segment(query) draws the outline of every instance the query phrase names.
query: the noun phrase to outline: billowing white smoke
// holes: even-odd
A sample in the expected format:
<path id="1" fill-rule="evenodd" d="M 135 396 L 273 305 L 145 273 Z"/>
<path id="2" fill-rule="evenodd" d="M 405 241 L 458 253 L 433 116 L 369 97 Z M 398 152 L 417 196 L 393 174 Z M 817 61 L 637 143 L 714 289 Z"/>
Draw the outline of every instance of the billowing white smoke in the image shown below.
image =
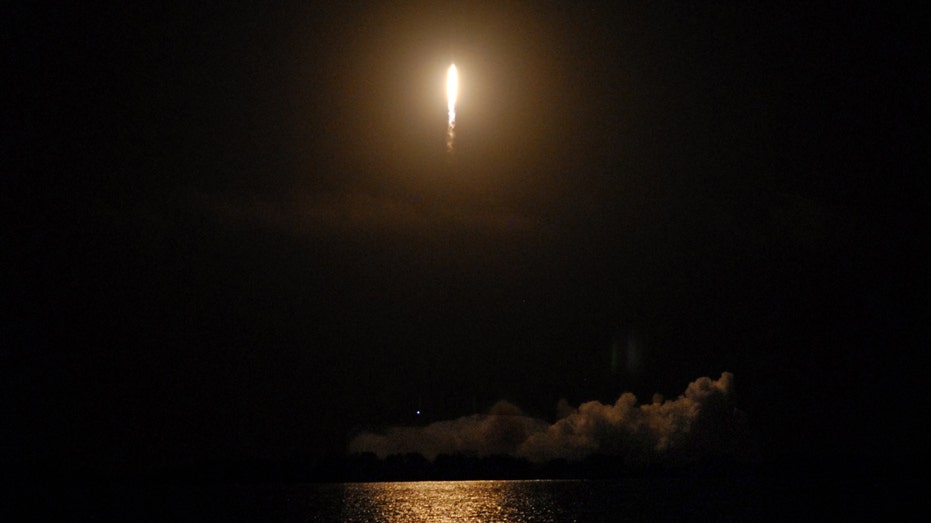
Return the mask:
<path id="1" fill-rule="evenodd" d="M 739 454 L 747 439 L 742 415 L 731 403 L 733 375 L 725 371 L 718 380 L 702 377 L 689 384 L 684 394 L 673 400 L 664 401 L 658 394 L 650 404 L 639 404 L 633 393 L 623 393 L 612 406 L 593 400 L 573 409 L 563 404 L 560 409 L 565 416 L 552 424 L 524 415 L 515 405 L 499 401 L 487 415 L 477 415 L 433 423 L 424 427 L 395 427 L 382 434 L 364 433 L 352 440 L 348 449 L 353 453 L 372 452 L 382 458 L 392 454 L 419 453 L 432 460 L 438 455 L 462 453 L 483 456 L 506 454 L 540 462 L 555 459 L 578 460 L 593 454 L 622 456 L 635 463 L 653 460 L 689 461 L 710 454 Z"/>

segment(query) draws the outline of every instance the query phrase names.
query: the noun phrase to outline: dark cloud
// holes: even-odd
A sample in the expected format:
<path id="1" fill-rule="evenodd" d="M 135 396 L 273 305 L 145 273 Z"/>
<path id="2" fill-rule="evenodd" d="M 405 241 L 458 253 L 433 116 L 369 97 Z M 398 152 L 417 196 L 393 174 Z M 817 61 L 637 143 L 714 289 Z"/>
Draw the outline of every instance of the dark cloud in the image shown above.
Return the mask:
<path id="1" fill-rule="evenodd" d="M 743 415 L 733 404 L 733 375 L 725 371 L 718 380 L 702 377 L 689 384 L 683 395 L 673 400 L 665 400 L 657 393 L 650 404 L 639 404 L 634 394 L 628 392 L 621 395 L 613 405 L 591 400 L 573 409 L 561 401 L 559 407 L 562 418 L 552 424 L 526 415 L 515 406 L 503 401 L 495 405 L 488 414 L 467 416 L 454 420 L 436 422 L 424 427 L 393 427 L 383 434 L 363 433 L 351 441 L 349 451 L 355 453 L 372 452 L 382 458 L 394 454 L 419 453 L 430 459 L 442 454 L 464 453 L 482 456 L 505 454 L 526 458 L 534 462 L 558 459 L 578 460 L 594 454 L 621 456 L 633 463 L 652 461 L 688 462 L 710 455 L 728 455 L 745 459 L 749 450 L 749 438 Z"/>

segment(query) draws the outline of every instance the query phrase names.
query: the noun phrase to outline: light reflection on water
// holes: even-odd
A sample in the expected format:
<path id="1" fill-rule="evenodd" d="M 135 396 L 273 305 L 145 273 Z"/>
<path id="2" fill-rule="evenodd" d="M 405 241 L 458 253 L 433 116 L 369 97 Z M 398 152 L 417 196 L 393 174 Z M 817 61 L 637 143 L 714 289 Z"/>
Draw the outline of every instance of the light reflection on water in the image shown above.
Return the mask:
<path id="1" fill-rule="evenodd" d="M 343 489 L 342 520 L 349 522 L 531 522 L 566 522 L 588 520 L 583 514 L 590 492 L 585 481 L 457 481 L 453 482 L 410 482 L 346 484 Z"/>
<path id="2" fill-rule="evenodd" d="M 231 484 L 103 485 L 75 485 L 55 494 L 35 494 L 35 500 L 53 500 L 46 504 L 54 517 L 28 517 L 23 520 L 135 521 L 314 522 L 523 522 L 712 521 L 754 521 L 779 519 L 772 516 L 789 508 L 793 520 L 801 519 L 792 507 L 807 506 L 791 502 L 802 492 L 807 493 L 812 489 L 779 479 L 770 484 L 746 475 L 723 477 L 692 475 L 680 477 L 646 477 L 611 480 L 467 481 L 382 483 Z"/>

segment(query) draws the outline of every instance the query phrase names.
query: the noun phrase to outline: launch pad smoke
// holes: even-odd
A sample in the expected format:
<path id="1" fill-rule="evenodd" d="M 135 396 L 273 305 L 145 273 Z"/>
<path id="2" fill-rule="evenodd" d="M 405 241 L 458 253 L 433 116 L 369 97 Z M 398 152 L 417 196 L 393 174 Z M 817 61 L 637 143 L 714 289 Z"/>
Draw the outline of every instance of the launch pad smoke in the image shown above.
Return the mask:
<path id="1" fill-rule="evenodd" d="M 483 456 L 509 455 L 539 462 L 556 459 L 579 460 L 594 454 L 622 456 L 633 462 L 657 460 L 690 461 L 708 454 L 735 454 L 744 451 L 748 439 L 742 413 L 732 405 L 733 375 L 725 371 L 717 381 L 703 376 L 689 384 L 684 393 L 674 400 L 664 400 L 657 394 L 649 404 L 639 404 L 633 393 L 623 393 L 613 405 L 590 401 L 564 412 L 565 416 L 553 423 L 525 415 L 517 406 L 505 401 L 498 402 L 488 412 L 434 423 L 421 427 L 392 427 L 382 434 L 362 433 L 350 441 L 349 450 L 353 453 L 371 452 L 382 458 L 396 454 L 418 453 L 431 460 L 442 454 L 463 454 Z"/>

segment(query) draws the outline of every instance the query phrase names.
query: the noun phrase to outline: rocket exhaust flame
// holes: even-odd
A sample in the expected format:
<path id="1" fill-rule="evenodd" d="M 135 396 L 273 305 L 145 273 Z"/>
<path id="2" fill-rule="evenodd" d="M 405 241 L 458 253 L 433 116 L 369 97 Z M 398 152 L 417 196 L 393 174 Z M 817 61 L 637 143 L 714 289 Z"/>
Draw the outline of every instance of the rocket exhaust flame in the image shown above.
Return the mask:
<path id="1" fill-rule="evenodd" d="M 458 74 L 455 64 L 450 66 L 447 75 L 447 88 L 448 110 L 447 147 L 448 152 L 453 152 L 453 143 L 455 136 L 455 105 L 458 92 Z"/>
<path id="2" fill-rule="evenodd" d="M 458 92 L 458 73 L 455 65 L 454 64 L 448 69 L 447 80 L 447 92 L 449 116 L 449 123 L 454 125 L 455 119 L 455 105 Z"/>

